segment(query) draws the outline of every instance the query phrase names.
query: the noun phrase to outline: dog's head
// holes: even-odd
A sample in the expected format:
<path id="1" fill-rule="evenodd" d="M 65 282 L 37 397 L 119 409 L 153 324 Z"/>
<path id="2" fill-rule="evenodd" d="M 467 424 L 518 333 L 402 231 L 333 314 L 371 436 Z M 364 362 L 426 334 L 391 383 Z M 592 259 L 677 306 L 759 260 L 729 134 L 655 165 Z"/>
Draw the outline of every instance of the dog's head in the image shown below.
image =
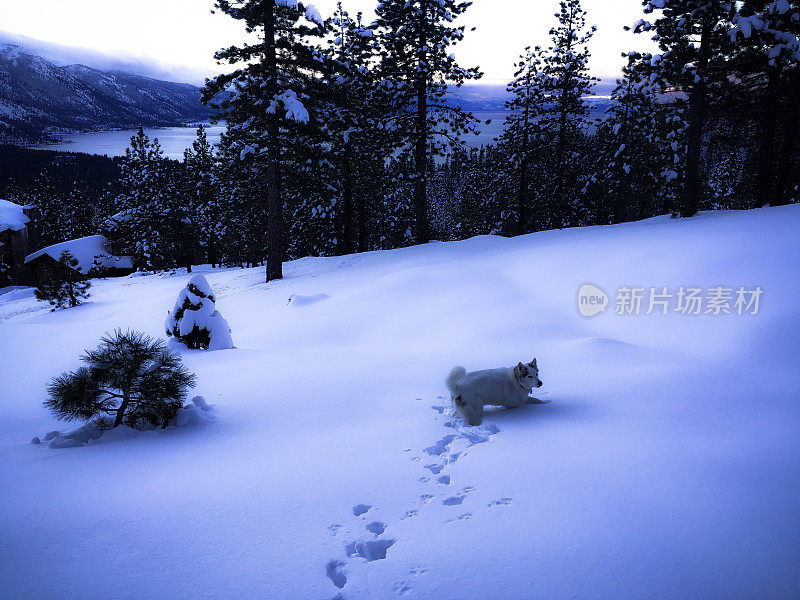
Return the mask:
<path id="1" fill-rule="evenodd" d="M 527 389 L 531 389 L 541 387 L 543 384 L 539 377 L 539 372 L 535 357 L 530 363 L 526 364 L 519 362 L 517 366 L 514 368 L 514 372 L 517 379 L 522 386 Z"/>

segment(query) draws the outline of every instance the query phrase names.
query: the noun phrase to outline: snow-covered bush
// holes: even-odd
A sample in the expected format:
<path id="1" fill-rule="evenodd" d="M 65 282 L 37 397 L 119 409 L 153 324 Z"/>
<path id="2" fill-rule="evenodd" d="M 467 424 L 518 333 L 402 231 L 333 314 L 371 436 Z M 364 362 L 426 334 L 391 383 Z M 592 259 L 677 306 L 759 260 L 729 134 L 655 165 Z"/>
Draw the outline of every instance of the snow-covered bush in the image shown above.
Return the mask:
<path id="1" fill-rule="evenodd" d="M 112 335 L 104 335 L 98 348 L 87 351 L 81 359 L 87 365 L 72 372 L 64 373 L 54 379 L 48 387 L 49 398 L 44 403 L 59 419 L 92 421 L 96 429 L 108 429 L 124 424 L 137 430 L 157 426 L 166 427 L 181 408 L 188 388 L 195 386 L 195 376 L 185 369 L 178 354 L 167 349 L 162 340 L 156 340 L 137 332 L 116 330 Z"/>
<path id="2" fill-rule="evenodd" d="M 231 336 L 231 332 L 227 322 L 215 308 L 215 298 L 209 284 L 203 275 L 197 274 L 190 279 L 186 287 L 179 294 L 172 312 L 168 313 L 165 325 L 167 336 L 173 336 L 180 342 L 190 349 L 209 349 L 214 350 L 234 348 Z"/>

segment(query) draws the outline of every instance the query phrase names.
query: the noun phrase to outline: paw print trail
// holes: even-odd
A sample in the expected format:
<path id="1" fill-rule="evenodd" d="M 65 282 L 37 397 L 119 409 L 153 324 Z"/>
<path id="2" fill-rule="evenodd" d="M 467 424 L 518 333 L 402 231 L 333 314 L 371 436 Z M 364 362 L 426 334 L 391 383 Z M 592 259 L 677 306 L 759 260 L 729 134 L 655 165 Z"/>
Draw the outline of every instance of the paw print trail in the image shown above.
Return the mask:
<path id="1" fill-rule="evenodd" d="M 404 520 L 416 517 L 431 504 L 458 509 L 475 487 L 470 485 L 454 485 L 454 478 L 447 471 L 448 466 L 466 457 L 472 447 L 491 441 L 500 430 L 494 423 L 485 423 L 476 427 L 469 426 L 462 420 L 451 416 L 451 410 L 443 397 L 439 396 L 441 403 L 431 407 L 435 413 L 434 418 L 444 429 L 439 438 L 410 459 L 421 464 L 424 475 L 416 480 L 429 487 L 429 493 L 418 494 L 399 520 Z M 398 542 L 391 534 L 390 524 L 380 517 L 377 510 L 370 503 L 360 503 L 352 506 L 350 520 L 355 520 L 355 527 L 362 531 L 361 535 L 356 534 L 344 543 L 342 556 L 330 558 L 325 567 L 325 573 L 335 587 L 343 591 L 333 598 L 342 599 L 346 597 L 346 586 L 359 564 L 363 566 L 375 561 L 391 558 L 391 549 Z M 426 567 L 416 566 L 408 572 L 408 578 L 392 583 L 392 589 L 397 596 L 404 596 L 412 592 L 414 579 L 427 572 Z M 473 518 L 473 512 L 453 512 L 445 523 L 466 521 Z M 504 497 L 489 503 L 490 507 L 507 505 L 513 502 L 511 498 Z M 336 535 L 345 530 L 343 524 L 337 523 L 329 526 L 330 533 Z M 406 448 L 403 452 L 408 453 L 412 449 Z"/>
<path id="2" fill-rule="evenodd" d="M 348 559 L 362 559 L 367 563 L 378 560 L 383 560 L 387 558 L 387 552 L 395 543 L 396 539 L 380 537 L 386 532 L 387 526 L 382 520 L 371 520 L 363 526 L 365 532 L 364 539 L 358 539 L 348 542 L 344 546 L 344 557 L 329 560 L 325 568 L 326 575 L 336 588 L 343 589 L 349 581 L 346 567 Z M 365 503 L 354 505 L 351 512 L 354 518 L 359 518 L 363 521 L 367 521 L 367 515 L 373 510 L 373 506 Z M 330 531 L 335 537 L 343 527 L 339 523 L 328 526 Z M 340 594 L 333 598 L 342 600 L 344 596 Z"/>

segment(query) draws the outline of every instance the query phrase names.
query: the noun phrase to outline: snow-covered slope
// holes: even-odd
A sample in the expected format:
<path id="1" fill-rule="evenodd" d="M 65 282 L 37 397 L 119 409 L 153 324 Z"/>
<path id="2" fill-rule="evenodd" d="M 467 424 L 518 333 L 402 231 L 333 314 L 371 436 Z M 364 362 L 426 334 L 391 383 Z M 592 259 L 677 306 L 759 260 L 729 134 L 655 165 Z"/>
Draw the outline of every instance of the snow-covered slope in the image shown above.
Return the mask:
<path id="1" fill-rule="evenodd" d="M 374 599 L 747 598 L 787 599 L 800 597 L 800 376 L 799 371 L 800 205 L 745 212 L 702 214 L 688 221 L 659 218 L 628 225 L 547 232 L 511 239 L 489 237 L 338 258 L 299 260 L 285 265 L 286 280 L 263 284 L 263 270 L 203 270 L 232 329 L 237 349 L 213 352 L 184 351 L 185 362 L 198 374 L 198 393 L 215 406 L 217 421 L 205 427 L 152 432 L 78 448 L 55 450 L 28 444 L 30 437 L 70 426 L 55 422 L 41 406 L 49 377 L 76 366 L 79 353 L 114 327 L 133 327 L 156 336 L 187 275 L 149 276 L 97 282 L 90 304 L 52 314 L 20 290 L 0 296 L 0 548 L 0 584 L 3 598 L 98 598 Z M 758 315 L 615 315 L 612 310 L 588 319 L 577 312 L 576 292 L 587 281 L 613 294 L 619 286 L 763 288 Z M 537 357 L 547 404 L 490 413 L 479 428 L 467 428 L 450 417 L 443 379 L 455 363 L 471 369 L 511 365 Z"/>

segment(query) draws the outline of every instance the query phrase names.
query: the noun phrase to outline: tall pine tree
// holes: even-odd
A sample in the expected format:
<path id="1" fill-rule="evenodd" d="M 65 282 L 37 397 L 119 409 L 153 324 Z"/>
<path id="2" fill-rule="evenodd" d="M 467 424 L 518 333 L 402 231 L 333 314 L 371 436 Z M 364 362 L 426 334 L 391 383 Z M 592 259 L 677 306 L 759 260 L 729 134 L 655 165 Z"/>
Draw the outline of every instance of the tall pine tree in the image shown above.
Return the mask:
<path id="1" fill-rule="evenodd" d="M 713 99 L 709 95 L 730 73 L 726 59 L 730 42 L 728 34 L 733 14 L 733 4 L 725 0 L 644 0 L 644 14 L 650 14 L 657 10 L 660 16 L 652 23 L 641 18 L 634 26 L 634 32 L 652 31 L 654 40 L 658 42 L 662 54 L 653 57 L 652 64 L 654 68 L 653 81 L 658 81 L 664 89 L 679 90 L 686 94 L 688 109 L 687 143 L 684 163 L 685 181 L 683 197 L 677 212 L 682 216 L 692 216 L 699 210 L 703 197 L 703 175 L 701 171 L 701 158 L 709 106 Z"/>
<path id="2" fill-rule="evenodd" d="M 304 154 L 313 144 L 305 143 L 314 133 L 315 121 L 312 117 L 319 97 L 314 90 L 322 58 L 313 40 L 324 34 L 322 20 L 315 8 L 293 0 L 217 0 L 215 6 L 224 13 L 244 23 L 247 32 L 258 34 L 254 40 L 216 52 L 217 60 L 238 66 L 233 72 L 221 75 L 208 82 L 203 97 L 222 110 L 227 121 L 229 137 L 243 144 L 239 159 L 255 161 L 257 169 L 264 172 L 262 197 L 250 199 L 254 203 L 264 203 L 267 215 L 267 281 L 282 278 L 282 265 L 285 255 L 283 215 L 288 177 L 309 159 Z M 213 102 L 213 98 L 222 96 L 221 101 Z"/>
<path id="3" fill-rule="evenodd" d="M 376 10 L 377 17 L 375 26 L 380 42 L 381 66 L 384 88 L 393 91 L 395 111 L 387 120 L 387 127 L 399 131 L 413 160 L 415 238 L 418 244 L 430 241 L 427 187 L 429 162 L 433 156 L 442 154 L 446 145 L 459 146 L 462 142 L 460 136 L 473 130 L 475 120 L 471 113 L 447 102 L 446 95 L 449 85 L 460 86 L 463 82 L 480 76 L 479 68 L 463 68 L 456 62 L 451 48 L 463 39 L 465 27 L 453 24 L 455 20 L 465 12 L 472 3 L 453 0 L 380 0 Z"/>
<path id="4" fill-rule="evenodd" d="M 541 47 L 532 48 L 526 46 L 524 54 L 519 57 L 514 78 L 506 87 L 512 97 L 504 104 L 509 113 L 505 120 L 503 133 L 500 141 L 510 150 L 510 160 L 518 167 L 517 196 L 516 210 L 517 218 L 516 234 L 526 233 L 528 220 L 527 211 L 529 200 L 529 176 L 535 148 L 542 144 L 541 133 L 537 120 L 545 106 L 545 77 L 542 71 L 543 65 Z"/>
<path id="5" fill-rule="evenodd" d="M 551 190 L 553 218 L 551 224 L 557 227 L 569 224 L 578 187 L 577 161 L 575 154 L 580 145 L 583 130 L 589 110 L 585 97 L 590 94 L 596 79 L 588 74 L 589 49 L 588 43 L 595 31 L 596 26 L 586 27 L 586 12 L 582 9 L 580 0 L 561 0 L 560 9 L 556 16 L 558 24 L 550 30 L 552 42 L 544 57 L 544 72 L 547 78 L 547 94 L 549 103 L 545 106 L 541 120 L 542 127 L 548 132 L 555 145 Z"/>

